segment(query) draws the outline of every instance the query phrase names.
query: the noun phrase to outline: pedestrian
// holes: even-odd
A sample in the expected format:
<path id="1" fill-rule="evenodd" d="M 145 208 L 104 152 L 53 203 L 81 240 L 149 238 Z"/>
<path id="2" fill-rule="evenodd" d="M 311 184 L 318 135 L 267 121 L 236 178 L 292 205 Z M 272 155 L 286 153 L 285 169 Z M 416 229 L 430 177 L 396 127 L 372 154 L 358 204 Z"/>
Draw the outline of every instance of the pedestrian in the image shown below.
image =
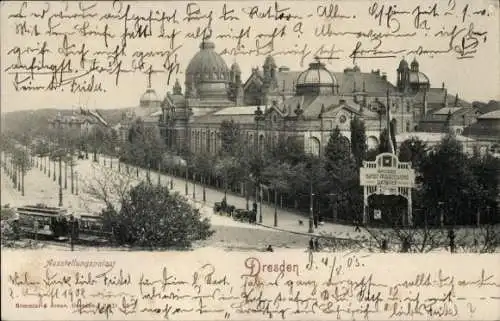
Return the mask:
<path id="1" fill-rule="evenodd" d="M 314 251 L 314 241 L 312 237 L 309 242 L 309 249 L 311 252 Z"/>
<path id="2" fill-rule="evenodd" d="M 388 244 L 387 239 L 383 239 L 382 242 L 382 251 L 385 252 L 388 250 Z"/>
<path id="3" fill-rule="evenodd" d="M 319 238 L 316 238 L 314 241 L 314 249 L 315 251 L 319 251 L 319 246 L 320 248 L 319 242 Z"/>
<path id="4" fill-rule="evenodd" d="M 271 245 L 268 245 L 268 247 L 266 249 L 267 252 L 274 252 L 274 251 Z"/>
<path id="5" fill-rule="evenodd" d="M 359 226 L 359 222 L 356 218 L 354 221 L 355 228 L 355 232 L 361 232 L 361 230 Z"/>

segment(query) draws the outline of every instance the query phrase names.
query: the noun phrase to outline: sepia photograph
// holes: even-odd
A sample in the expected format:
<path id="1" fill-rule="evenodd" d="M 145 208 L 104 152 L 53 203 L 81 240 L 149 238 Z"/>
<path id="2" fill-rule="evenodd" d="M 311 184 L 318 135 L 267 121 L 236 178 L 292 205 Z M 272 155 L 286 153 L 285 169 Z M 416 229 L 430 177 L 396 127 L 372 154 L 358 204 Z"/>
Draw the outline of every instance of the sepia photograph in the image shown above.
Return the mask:
<path id="1" fill-rule="evenodd" d="M 112 1 L 6 1 L 1 3 L 1 228 L 2 320 L 500 320 L 500 107 L 500 57 L 499 2 L 491 0 L 399 1 Z"/>

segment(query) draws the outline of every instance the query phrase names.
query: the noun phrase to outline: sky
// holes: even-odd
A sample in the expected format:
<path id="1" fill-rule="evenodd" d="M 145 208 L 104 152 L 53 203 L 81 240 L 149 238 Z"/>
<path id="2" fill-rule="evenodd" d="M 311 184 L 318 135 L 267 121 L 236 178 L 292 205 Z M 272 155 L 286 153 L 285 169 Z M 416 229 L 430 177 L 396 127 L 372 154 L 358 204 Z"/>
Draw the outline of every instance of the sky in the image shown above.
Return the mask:
<path id="1" fill-rule="evenodd" d="M 267 54 L 272 54 L 278 66 L 287 66 L 292 70 L 305 70 L 316 54 L 332 58 L 323 60 L 329 70 L 339 72 L 356 64 L 364 72 L 379 69 L 394 83 L 399 62 L 404 56 L 409 62 L 415 58 L 420 62 L 420 70 L 428 76 L 433 87 L 440 87 L 444 81 L 449 93 L 469 101 L 500 99 L 499 26 L 499 2 L 490 0 L 472 1 L 451 0 L 438 2 L 423 1 L 416 4 L 411 1 L 383 2 L 369 1 L 295 1 L 285 2 L 215 1 L 192 2 L 190 6 L 184 2 L 72 2 L 1 2 L 1 112 L 47 108 L 72 108 L 79 105 L 102 109 L 135 107 L 150 82 L 161 100 L 171 90 L 176 78 L 183 85 L 185 77 L 184 72 L 190 60 L 196 53 L 204 30 L 211 30 L 211 39 L 219 51 L 228 66 L 237 61 L 242 71 L 242 79 L 247 80 L 253 67 L 261 67 Z M 126 49 L 114 59 L 113 51 L 116 47 L 123 48 L 123 34 L 126 28 Z M 354 62 L 351 56 L 358 43 L 357 58 Z M 257 42 L 261 48 L 258 55 L 255 51 Z M 148 75 L 150 69 L 162 71 Z M 116 70 L 121 70 L 117 81 Z M 448 52 L 430 53 L 437 50 Z M 255 50 L 247 54 L 241 52 Z"/>

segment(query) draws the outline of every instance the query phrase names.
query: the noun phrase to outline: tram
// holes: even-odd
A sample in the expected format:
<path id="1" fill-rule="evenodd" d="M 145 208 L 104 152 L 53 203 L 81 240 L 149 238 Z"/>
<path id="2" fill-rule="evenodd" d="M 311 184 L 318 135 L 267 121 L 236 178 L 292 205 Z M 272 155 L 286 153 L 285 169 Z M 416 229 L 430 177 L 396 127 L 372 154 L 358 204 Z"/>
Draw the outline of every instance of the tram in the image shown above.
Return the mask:
<path id="1" fill-rule="evenodd" d="M 43 238 L 60 241 L 68 241 L 73 234 L 73 240 L 92 243 L 104 243 L 111 238 L 112 231 L 105 228 L 101 218 L 93 215 L 83 215 L 75 216 L 69 213 L 67 209 L 56 207 L 50 207 L 43 204 L 21 206 L 16 209 L 19 231 L 29 237 Z"/>

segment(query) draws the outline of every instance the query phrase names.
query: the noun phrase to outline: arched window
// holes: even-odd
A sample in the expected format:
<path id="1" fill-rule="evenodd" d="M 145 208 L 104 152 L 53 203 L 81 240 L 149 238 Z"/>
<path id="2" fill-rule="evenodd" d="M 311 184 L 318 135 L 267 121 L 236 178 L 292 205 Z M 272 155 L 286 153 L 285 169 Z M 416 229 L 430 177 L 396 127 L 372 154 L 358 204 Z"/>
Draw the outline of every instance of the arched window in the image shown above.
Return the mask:
<path id="1" fill-rule="evenodd" d="M 320 152 L 320 141 L 315 137 L 310 137 L 309 144 L 309 153 L 315 156 L 319 156 Z"/>
<path id="2" fill-rule="evenodd" d="M 258 149 L 260 151 L 262 151 L 264 147 L 264 134 L 260 134 L 259 138 Z"/>
<path id="3" fill-rule="evenodd" d="M 378 148 L 379 142 L 378 143 L 378 138 L 374 136 L 369 136 L 367 139 L 367 143 L 368 149 L 374 149 Z"/>
<path id="4" fill-rule="evenodd" d="M 406 124 L 406 132 L 410 132 L 411 130 L 411 126 L 410 121 L 407 121 Z"/>

